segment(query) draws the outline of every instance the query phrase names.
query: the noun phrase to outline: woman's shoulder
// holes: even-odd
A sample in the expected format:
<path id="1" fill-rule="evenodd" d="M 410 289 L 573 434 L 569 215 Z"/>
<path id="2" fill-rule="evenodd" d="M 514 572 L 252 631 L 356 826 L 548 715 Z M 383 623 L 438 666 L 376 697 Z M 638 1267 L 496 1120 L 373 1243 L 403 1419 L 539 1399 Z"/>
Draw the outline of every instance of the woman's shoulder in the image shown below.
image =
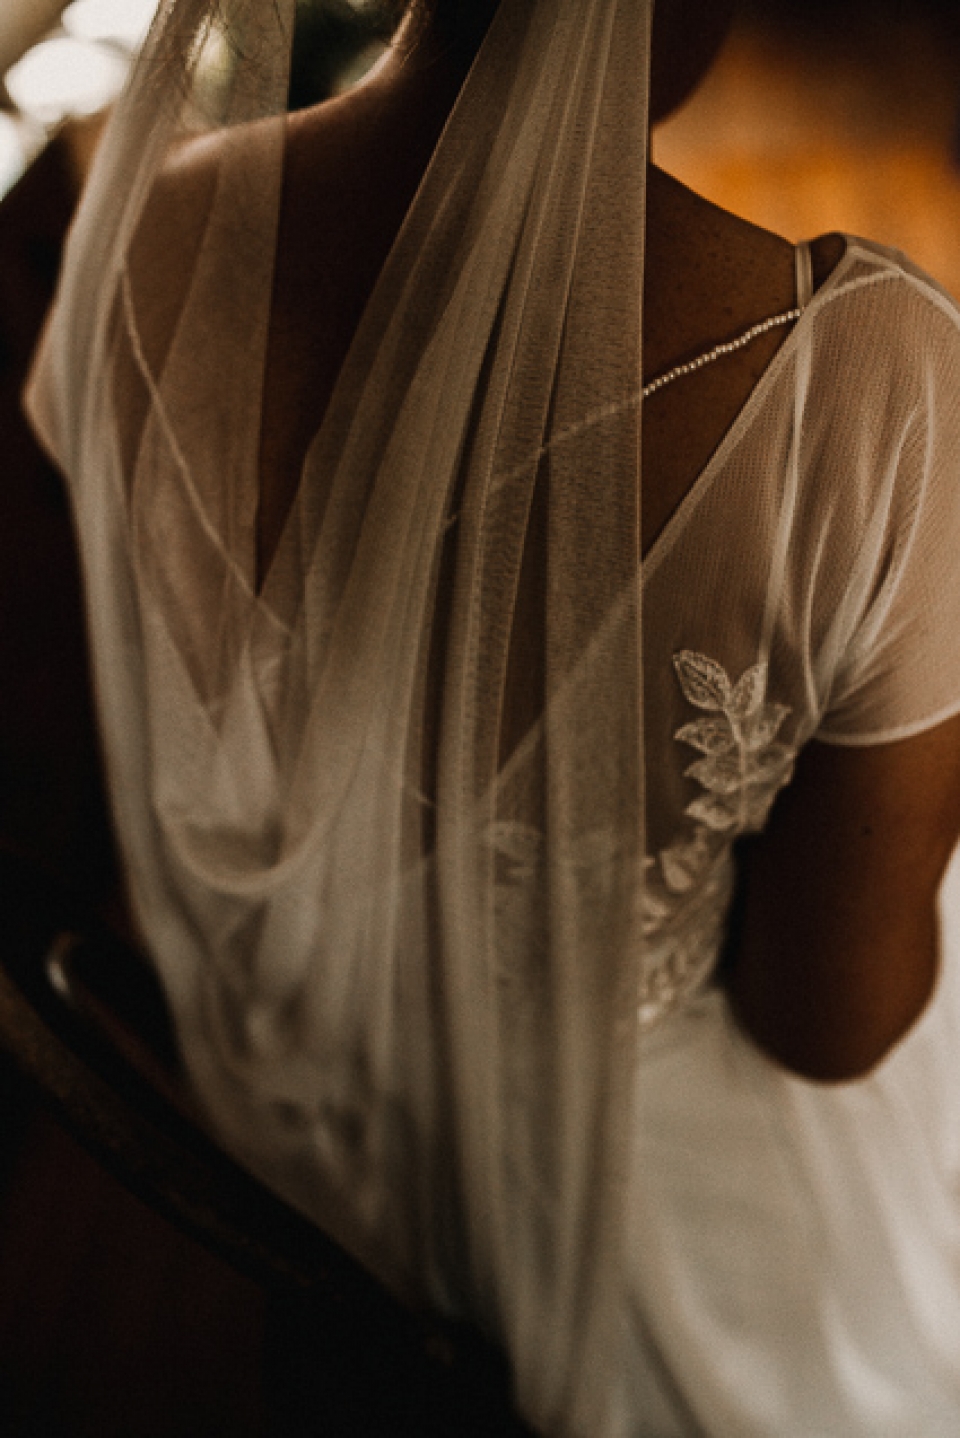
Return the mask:
<path id="1" fill-rule="evenodd" d="M 678 356 L 698 354 L 766 317 L 789 310 L 795 302 L 796 291 L 793 247 L 787 240 L 715 204 L 654 165 L 649 172 L 647 203 L 645 310 L 645 346 L 651 374 L 668 369 Z M 760 369 L 765 367 L 783 337 L 773 336 L 765 346 L 753 346 L 750 358 L 756 360 L 760 347 L 769 350 L 757 359 Z"/>
<path id="2" fill-rule="evenodd" d="M 878 242 L 847 234 L 841 236 L 842 254 L 824 283 L 817 289 L 798 328 L 797 357 L 810 360 L 808 394 L 821 411 L 841 418 L 848 426 L 857 414 L 870 426 L 882 415 L 881 429 L 887 434 L 896 416 L 905 424 L 922 412 L 943 413 L 950 408 L 960 415 L 960 306 L 939 281 L 899 250 Z"/>
<path id="3" fill-rule="evenodd" d="M 939 281 L 899 249 L 852 234 L 822 236 L 810 244 L 813 253 L 827 241 L 841 250 L 833 270 L 818 291 L 824 316 L 835 310 L 847 315 L 855 310 L 887 317 L 890 323 L 903 323 L 907 318 L 927 319 L 937 334 L 960 336 L 960 304 Z"/>

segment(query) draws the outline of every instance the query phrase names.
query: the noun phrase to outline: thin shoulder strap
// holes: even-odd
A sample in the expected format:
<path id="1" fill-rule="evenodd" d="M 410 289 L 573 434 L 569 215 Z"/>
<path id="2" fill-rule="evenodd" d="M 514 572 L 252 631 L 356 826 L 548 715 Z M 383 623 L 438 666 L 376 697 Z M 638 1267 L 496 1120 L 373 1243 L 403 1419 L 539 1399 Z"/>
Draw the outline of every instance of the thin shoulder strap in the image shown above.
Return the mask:
<path id="1" fill-rule="evenodd" d="M 811 244 L 807 241 L 802 241 L 795 246 L 796 274 L 796 300 L 797 306 L 802 312 L 807 306 L 814 295 L 814 283 Z"/>

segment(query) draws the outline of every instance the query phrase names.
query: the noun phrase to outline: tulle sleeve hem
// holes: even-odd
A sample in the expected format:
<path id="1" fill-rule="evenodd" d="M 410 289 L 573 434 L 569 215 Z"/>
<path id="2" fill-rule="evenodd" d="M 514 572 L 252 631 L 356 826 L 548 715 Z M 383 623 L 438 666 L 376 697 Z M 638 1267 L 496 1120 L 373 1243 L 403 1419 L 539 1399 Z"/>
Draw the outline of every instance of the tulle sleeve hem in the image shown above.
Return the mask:
<path id="1" fill-rule="evenodd" d="M 944 722 L 960 715 L 960 696 L 946 706 L 926 716 L 902 725 L 860 733 L 846 733 L 832 732 L 828 729 L 818 729 L 812 737 L 818 742 L 838 747 L 866 748 L 908 739 L 932 729 Z"/>

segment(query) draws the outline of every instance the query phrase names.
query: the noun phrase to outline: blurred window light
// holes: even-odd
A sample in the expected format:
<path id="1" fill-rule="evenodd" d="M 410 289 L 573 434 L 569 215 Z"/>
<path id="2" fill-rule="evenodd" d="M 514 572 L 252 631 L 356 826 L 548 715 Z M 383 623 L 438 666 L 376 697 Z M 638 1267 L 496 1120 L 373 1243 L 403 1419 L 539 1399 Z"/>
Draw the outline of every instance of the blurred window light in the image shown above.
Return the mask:
<path id="1" fill-rule="evenodd" d="M 0 111 L 0 201 L 14 187 L 33 161 L 41 152 L 47 143 L 48 133 L 44 127 L 30 122 L 22 116 Z"/>
<path id="2" fill-rule="evenodd" d="M 193 101 L 198 113 L 198 122 L 202 127 L 211 117 L 219 114 L 224 96 L 228 93 L 231 81 L 237 62 L 237 52 L 228 39 L 222 24 L 215 20 L 201 37 L 199 45 L 195 53 Z"/>
<path id="3" fill-rule="evenodd" d="M 26 154 L 20 127 L 14 118 L 0 111 L 0 199 L 10 190 L 20 177 L 26 165 Z"/>
<path id="4" fill-rule="evenodd" d="M 26 115 L 46 124 L 55 124 L 65 117 L 91 115 L 104 108 L 114 100 L 122 88 L 128 72 L 128 65 L 121 57 L 95 45 L 71 38 L 54 38 L 35 47 L 9 71 L 6 77 L 6 87 L 13 104 Z"/>
<path id="5" fill-rule="evenodd" d="M 63 13 L 62 22 L 65 31 L 76 39 L 88 41 L 114 43 L 131 52 L 140 48 L 158 7 L 159 0 L 74 0 Z"/>

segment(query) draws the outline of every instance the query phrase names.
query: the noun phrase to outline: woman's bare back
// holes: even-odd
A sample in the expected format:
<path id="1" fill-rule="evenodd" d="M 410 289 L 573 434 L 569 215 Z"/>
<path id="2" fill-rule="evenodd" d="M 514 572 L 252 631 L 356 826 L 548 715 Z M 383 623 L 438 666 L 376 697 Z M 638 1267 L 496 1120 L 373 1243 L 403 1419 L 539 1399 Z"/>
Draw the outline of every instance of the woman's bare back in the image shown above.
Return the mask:
<path id="1" fill-rule="evenodd" d="M 318 429 L 360 319 L 419 184 L 463 77 L 456 65 L 418 70 L 387 63 L 378 75 L 345 96 L 290 119 L 277 274 L 265 379 L 258 545 L 261 576 L 268 565 L 298 485 L 305 453 Z M 644 380 L 728 340 L 795 303 L 794 250 L 789 242 L 726 212 L 652 166 L 648 178 L 647 273 L 644 324 Z M 643 546 L 647 551 L 708 461 L 786 336 L 786 328 L 761 336 L 747 348 L 659 393 L 647 404 L 644 417 Z M 827 237 L 815 246 L 816 279 L 824 279 L 843 252 L 838 237 Z"/>

